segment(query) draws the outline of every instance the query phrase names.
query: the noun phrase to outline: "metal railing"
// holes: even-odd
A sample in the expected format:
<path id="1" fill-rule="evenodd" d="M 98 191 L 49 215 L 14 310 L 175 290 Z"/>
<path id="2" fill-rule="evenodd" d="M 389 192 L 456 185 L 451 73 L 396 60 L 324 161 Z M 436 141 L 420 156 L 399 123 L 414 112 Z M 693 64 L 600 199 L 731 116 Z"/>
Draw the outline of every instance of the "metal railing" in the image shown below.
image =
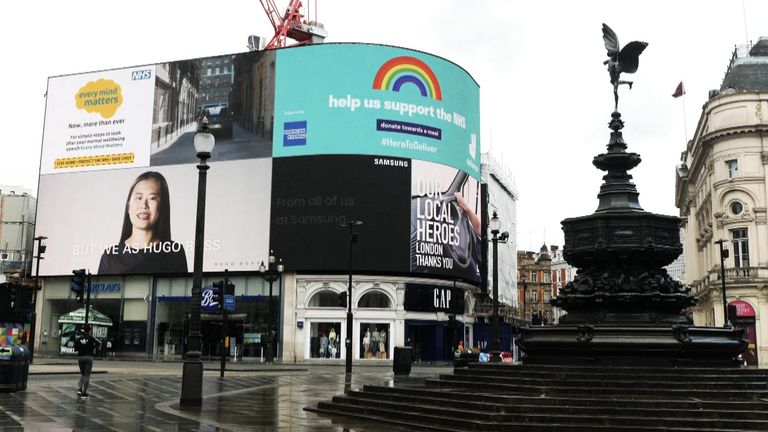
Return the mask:
<path id="1" fill-rule="evenodd" d="M 754 267 L 734 267 L 725 269 L 725 280 L 727 284 L 736 285 L 743 284 L 764 283 L 768 282 L 768 266 L 758 266 Z M 692 294 L 697 295 L 701 294 L 711 288 L 715 288 L 719 289 L 721 283 L 720 268 L 712 268 L 706 276 L 693 282 L 689 285 Z"/>

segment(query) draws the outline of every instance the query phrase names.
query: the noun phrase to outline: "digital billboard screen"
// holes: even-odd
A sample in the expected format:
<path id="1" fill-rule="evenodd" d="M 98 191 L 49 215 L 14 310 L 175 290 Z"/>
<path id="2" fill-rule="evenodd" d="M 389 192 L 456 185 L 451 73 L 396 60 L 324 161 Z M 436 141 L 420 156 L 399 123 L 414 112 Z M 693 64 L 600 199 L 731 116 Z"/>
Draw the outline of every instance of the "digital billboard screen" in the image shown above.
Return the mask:
<path id="1" fill-rule="evenodd" d="M 50 78 L 41 161 L 36 234 L 48 236 L 46 258 L 41 264 L 40 275 L 65 275 L 80 267 L 97 274 L 183 274 L 192 272 L 199 161 L 194 151 L 193 138 L 204 122 L 217 139 L 207 175 L 204 271 L 256 271 L 271 249 L 294 271 L 347 271 L 349 263 L 349 229 L 339 226 L 350 220 L 363 220 L 353 257 L 355 270 L 374 273 L 435 275 L 477 281 L 479 257 L 479 91 L 476 83 L 463 69 L 439 57 L 400 48 L 359 44 L 331 44 L 219 56 Z"/>

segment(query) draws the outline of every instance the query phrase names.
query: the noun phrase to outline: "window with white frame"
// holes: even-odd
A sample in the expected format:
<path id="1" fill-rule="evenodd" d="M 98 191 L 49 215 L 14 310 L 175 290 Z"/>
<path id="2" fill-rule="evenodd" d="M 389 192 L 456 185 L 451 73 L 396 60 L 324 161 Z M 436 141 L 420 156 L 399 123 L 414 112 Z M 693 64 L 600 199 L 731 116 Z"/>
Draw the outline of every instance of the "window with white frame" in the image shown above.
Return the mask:
<path id="1" fill-rule="evenodd" d="M 308 303 L 308 307 L 318 307 L 322 308 L 331 307 L 342 307 L 339 303 L 339 294 L 331 289 L 324 289 L 314 294 L 310 299 Z"/>
<path id="2" fill-rule="evenodd" d="M 732 159 L 734 160 L 729 160 L 725 161 L 728 170 L 728 174 L 729 178 L 733 178 L 738 177 L 738 160 Z"/>
<path id="3" fill-rule="evenodd" d="M 748 232 L 748 228 L 739 228 L 731 230 L 733 247 L 734 267 L 740 268 L 741 267 L 749 267 L 749 255 Z"/>

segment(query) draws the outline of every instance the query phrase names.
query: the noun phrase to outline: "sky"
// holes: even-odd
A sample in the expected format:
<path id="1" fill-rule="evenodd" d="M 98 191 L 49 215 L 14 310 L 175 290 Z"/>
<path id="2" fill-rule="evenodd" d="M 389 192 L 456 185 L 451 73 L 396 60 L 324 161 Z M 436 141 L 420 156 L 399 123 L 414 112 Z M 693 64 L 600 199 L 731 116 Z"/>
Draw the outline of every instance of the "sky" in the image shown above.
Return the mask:
<path id="1" fill-rule="evenodd" d="M 513 176 L 519 196 L 515 226 L 501 228 L 517 234 L 517 249 L 538 250 L 542 243 L 563 245 L 560 220 L 594 213 L 602 174 L 590 164 L 594 156 L 605 151 L 609 136 L 608 123 L 613 106 L 612 88 L 603 61 L 607 58 L 600 25 L 606 22 L 617 34 L 622 45 L 634 40 L 649 42 L 636 74 L 621 77 L 636 82 L 631 90 L 621 87 L 619 109 L 625 122 L 624 137 L 631 151 L 641 154 L 643 162 L 632 171 L 644 210 L 656 213 L 679 215 L 674 202 L 675 169 L 686 142 L 693 136 L 709 90 L 719 88 L 734 47 L 768 35 L 768 4 L 765 0 L 591 1 L 436 0 L 375 2 L 366 0 L 308 0 L 309 16 L 325 24 L 329 42 L 368 42 L 406 47 L 441 56 L 464 67 L 480 85 L 481 111 L 481 151 L 491 153 Z M 4 130 L 0 163 L 0 185 L 22 186 L 36 194 L 44 119 L 47 77 L 246 51 L 247 35 L 271 36 L 274 32 L 259 1 L 180 2 L 135 0 L 130 2 L 80 1 L 70 2 L 10 2 L 4 6 L 0 35 L 3 41 L 5 67 L 0 68 L 0 121 Z M 680 81 L 685 82 L 686 96 L 676 99 L 671 95 Z M 289 0 L 274 0 L 281 9 Z"/>

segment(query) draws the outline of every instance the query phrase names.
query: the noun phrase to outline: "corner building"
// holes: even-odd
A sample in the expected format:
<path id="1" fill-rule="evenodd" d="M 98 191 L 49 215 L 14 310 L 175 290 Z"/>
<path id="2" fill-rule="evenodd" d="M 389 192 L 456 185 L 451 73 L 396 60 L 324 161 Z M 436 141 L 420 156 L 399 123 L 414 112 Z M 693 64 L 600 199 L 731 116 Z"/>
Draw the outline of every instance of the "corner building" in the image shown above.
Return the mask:
<path id="1" fill-rule="evenodd" d="M 720 89 L 710 91 L 710 98 L 704 105 L 693 139 L 689 141 L 676 171 L 676 203 L 682 219 L 685 262 L 685 280 L 700 303 L 692 309 L 695 325 L 722 326 L 726 321 L 723 303 L 735 307 L 736 315 L 727 318 L 734 326 L 746 329 L 749 340 L 745 360 L 749 365 L 768 366 L 768 301 L 765 288 L 768 279 L 768 230 L 766 226 L 766 209 L 768 205 L 768 80 L 768 39 L 762 37 L 755 45 L 739 47 L 735 50 Z M 721 278 L 721 259 L 719 239 L 729 255 L 723 259 L 725 279 Z"/>
<path id="2" fill-rule="evenodd" d="M 344 361 L 344 339 L 352 337 L 353 358 L 363 361 L 391 361 L 394 346 L 410 345 L 423 361 L 447 360 L 459 341 L 473 346 L 474 304 L 485 274 L 488 200 L 480 184 L 479 86 L 462 67 L 434 55 L 396 47 L 361 44 L 323 44 L 229 55 L 50 78 L 41 163 L 36 235 L 46 235 L 48 248 L 40 270 L 45 285 L 38 304 L 37 352 L 64 356 L 82 313 L 69 288 L 72 269 L 89 270 L 92 313 L 98 336 L 111 344 L 111 355 L 178 359 L 187 351 L 193 266 L 197 161 L 191 149 L 197 123 L 190 114 L 201 112 L 211 100 L 201 67 L 224 58 L 227 86 L 216 87 L 219 116 L 210 111 L 207 119 L 217 141 L 207 171 L 203 292 L 227 274 L 236 288 L 226 330 L 228 355 L 248 360 L 261 360 L 269 327 L 276 334 L 278 358 L 285 362 Z M 223 314 L 207 308 L 202 311 L 203 357 L 218 357 Z M 271 286 L 260 276 L 259 266 L 272 252 L 285 265 L 285 273 Z M 346 335 L 346 311 L 339 303 L 339 293 L 345 291 L 352 272 L 353 335 Z M 81 107 L 102 92 L 114 96 L 114 103 L 90 111 Z M 175 125 L 158 146 L 157 119 Z M 72 212 L 71 208 L 90 208 L 99 202 L 98 211 Z M 361 221 L 350 235 L 349 221 Z M 137 241 L 150 232 L 149 242 Z"/>

